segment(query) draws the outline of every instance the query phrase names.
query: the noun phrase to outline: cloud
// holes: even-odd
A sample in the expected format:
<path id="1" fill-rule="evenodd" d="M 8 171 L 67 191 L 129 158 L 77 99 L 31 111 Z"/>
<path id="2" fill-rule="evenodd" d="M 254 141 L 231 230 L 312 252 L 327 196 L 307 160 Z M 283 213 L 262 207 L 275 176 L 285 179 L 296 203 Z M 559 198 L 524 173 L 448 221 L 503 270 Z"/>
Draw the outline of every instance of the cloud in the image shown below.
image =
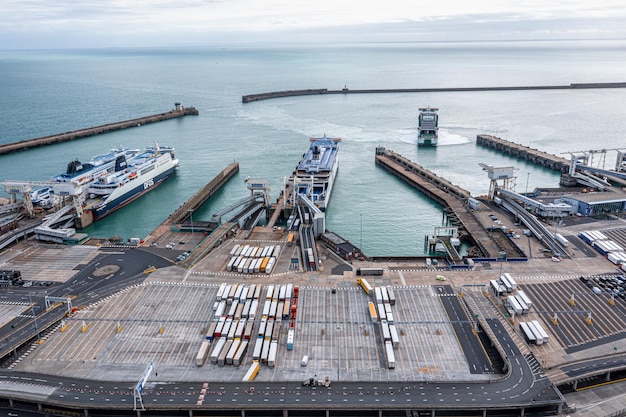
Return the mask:
<path id="1" fill-rule="evenodd" d="M 286 40 L 320 42 L 331 40 L 355 41 L 364 36 L 367 40 L 402 41 L 439 40 L 461 40 L 481 35 L 495 39 L 514 36 L 525 38 L 543 35 L 574 37 L 578 34 L 589 36 L 623 36 L 623 30 L 617 22 L 626 18 L 626 8 L 621 1 L 607 0 L 601 5 L 575 0 L 529 0 L 512 3 L 508 0 L 465 1 L 443 0 L 432 2 L 400 0 L 356 3 L 352 0 L 196 0 L 165 1 L 161 0 L 97 0 L 91 3 L 80 0 L 5 0 L 0 18 L 0 49 L 90 46 L 160 46 L 227 42 L 273 42 Z"/>

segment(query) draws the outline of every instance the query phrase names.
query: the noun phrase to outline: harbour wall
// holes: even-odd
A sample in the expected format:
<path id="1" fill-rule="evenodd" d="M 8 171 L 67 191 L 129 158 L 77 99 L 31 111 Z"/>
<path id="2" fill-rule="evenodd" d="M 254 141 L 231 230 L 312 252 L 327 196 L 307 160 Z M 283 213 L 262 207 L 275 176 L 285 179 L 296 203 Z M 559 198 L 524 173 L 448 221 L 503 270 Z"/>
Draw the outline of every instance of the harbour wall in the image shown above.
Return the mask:
<path id="1" fill-rule="evenodd" d="M 191 213 L 195 211 L 223 186 L 229 179 L 239 171 L 239 166 L 238 162 L 234 162 L 229 165 L 206 185 L 191 197 L 169 216 L 166 222 L 173 224 L 181 223 L 187 219 Z"/>
<path id="2" fill-rule="evenodd" d="M 311 95 L 344 94 L 364 94 L 387 93 L 420 93 L 443 92 L 470 92 L 493 91 L 520 91 L 543 90 L 585 89 L 620 88 L 626 88 L 626 82 L 612 82 L 608 83 L 572 83 L 568 85 L 523 86 L 481 87 L 460 87 L 438 88 L 411 88 L 389 89 L 362 89 L 352 90 L 346 87 L 340 90 L 316 89 L 289 90 L 246 95 L 242 96 L 242 102 L 245 103 L 275 98 Z"/>
<path id="3" fill-rule="evenodd" d="M 477 135 L 476 144 L 487 147 L 508 155 L 524 159 L 535 164 L 558 171 L 565 174 L 569 171 L 570 161 L 565 158 L 559 157 L 542 151 L 518 144 L 494 136 L 483 134 Z"/>
<path id="4" fill-rule="evenodd" d="M 162 121 L 189 115 L 199 115 L 198 110 L 193 107 L 183 108 L 182 107 L 167 112 L 128 120 L 62 133 L 0 145 L 0 155 L 36 147 L 48 145 L 97 135 L 110 132 Z"/>
<path id="5" fill-rule="evenodd" d="M 469 192 L 461 187 L 455 185 L 397 153 L 381 147 L 376 148 L 375 163 L 406 182 L 423 193 L 446 209 L 450 218 L 464 229 L 485 257 L 495 256 L 503 249 L 496 245 L 490 237 L 487 231 L 472 213 L 467 209 L 466 202 L 471 196 Z"/>

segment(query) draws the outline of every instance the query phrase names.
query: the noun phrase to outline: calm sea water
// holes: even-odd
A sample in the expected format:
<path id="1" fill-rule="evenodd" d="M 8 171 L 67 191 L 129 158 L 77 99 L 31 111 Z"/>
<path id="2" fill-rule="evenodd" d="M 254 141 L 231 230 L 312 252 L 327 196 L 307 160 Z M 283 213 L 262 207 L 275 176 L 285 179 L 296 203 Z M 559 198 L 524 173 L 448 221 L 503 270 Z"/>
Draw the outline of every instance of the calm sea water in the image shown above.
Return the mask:
<path id="1" fill-rule="evenodd" d="M 400 44 L 287 47 L 282 46 L 160 49 L 120 49 L 0 52 L 0 89 L 3 103 L 0 121 L 0 144 L 166 111 L 177 101 L 200 110 L 199 115 L 0 157 L 0 179 L 43 180 L 64 170 L 71 158 L 85 160 L 114 146 L 143 147 L 156 142 L 176 147 L 181 164 L 176 174 L 156 190 L 85 230 L 93 236 L 146 236 L 177 207 L 233 160 L 240 163 L 240 174 L 194 215 L 194 219 L 208 219 L 212 213 L 247 195 L 243 179 L 249 176 L 270 181 L 273 199 L 277 198 L 285 177 L 290 175 L 308 145 L 308 137 L 325 135 L 344 138 L 340 146 L 340 168 L 327 217 L 327 227 L 364 248 L 369 255 L 422 255 L 424 237 L 443 221 L 441 208 L 374 164 L 374 150 L 379 144 L 402 154 L 471 191 L 473 195 L 487 194 L 488 180 L 478 163 L 518 167 L 518 192 L 538 186 L 558 186 L 557 174 L 476 146 L 476 134 L 488 133 L 555 154 L 575 151 L 626 147 L 626 90 L 537 91 L 407 94 L 340 95 L 297 97 L 242 104 L 241 95 L 269 91 L 310 88 L 353 89 L 533 85 L 626 81 L 626 41 L 530 42 Z M 435 149 L 416 148 L 416 124 L 419 107 L 428 105 L 440 108 L 440 145 Z M 613 165 L 616 153 L 608 151 L 605 166 Z"/>

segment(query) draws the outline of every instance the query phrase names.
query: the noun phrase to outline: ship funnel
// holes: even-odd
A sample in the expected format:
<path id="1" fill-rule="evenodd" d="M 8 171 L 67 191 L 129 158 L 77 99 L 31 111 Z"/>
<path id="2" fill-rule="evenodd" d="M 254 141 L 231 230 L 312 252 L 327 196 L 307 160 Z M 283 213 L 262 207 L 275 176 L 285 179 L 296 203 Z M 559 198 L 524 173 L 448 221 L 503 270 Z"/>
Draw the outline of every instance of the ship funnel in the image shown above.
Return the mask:
<path id="1" fill-rule="evenodd" d="M 121 155 L 116 158 L 115 167 L 115 172 L 118 172 L 123 170 L 126 169 L 127 165 L 126 159 L 124 155 Z"/>

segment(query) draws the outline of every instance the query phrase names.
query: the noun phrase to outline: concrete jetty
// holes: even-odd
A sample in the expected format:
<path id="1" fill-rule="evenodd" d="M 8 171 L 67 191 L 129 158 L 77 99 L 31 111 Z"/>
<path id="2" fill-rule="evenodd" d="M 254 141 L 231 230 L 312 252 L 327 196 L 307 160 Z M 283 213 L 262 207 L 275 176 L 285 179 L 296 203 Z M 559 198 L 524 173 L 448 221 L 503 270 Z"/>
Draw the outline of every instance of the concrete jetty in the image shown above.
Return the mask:
<path id="1" fill-rule="evenodd" d="M 570 161 L 564 158 L 560 157 L 535 149 L 493 136 L 484 134 L 477 135 L 476 144 L 487 147 L 508 155 L 524 159 L 535 164 L 558 171 L 565 174 L 569 171 Z"/>
<path id="2" fill-rule="evenodd" d="M 344 94 L 364 94 L 387 93 L 400 93 L 465 92 L 496 91 L 519 91 L 542 90 L 584 89 L 622 88 L 626 88 L 626 82 L 611 82 L 607 83 L 572 83 L 568 85 L 548 85 L 526 86 L 460 87 L 434 88 L 411 88 L 389 89 L 359 89 L 353 90 L 346 87 L 340 90 L 316 89 L 289 90 L 246 95 L 242 96 L 242 102 L 245 103 L 275 98 L 298 96 L 311 95 Z"/>
<path id="3" fill-rule="evenodd" d="M 198 110 L 193 107 L 184 107 L 177 102 L 175 109 L 167 112 L 108 124 L 57 134 L 26 140 L 0 145 L 0 155 L 36 147 L 48 145 L 97 135 L 110 132 L 162 121 L 189 115 L 199 115 Z"/>
<path id="4" fill-rule="evenodd" d="M 469 191 L 451 183 L 443 178 L 400 155 L 383 147 L 376 148 L 375 163 L 400 178 L 426 195 L 448 210 L 451 217 L 457 223 L 468 233 L 474 243 L 481 251 L 485 257 L 495 257 L 501 250 L 490 237 L 489 233 L 478 220 L 467 208 L 467 199 L 471 197 Z"/>

